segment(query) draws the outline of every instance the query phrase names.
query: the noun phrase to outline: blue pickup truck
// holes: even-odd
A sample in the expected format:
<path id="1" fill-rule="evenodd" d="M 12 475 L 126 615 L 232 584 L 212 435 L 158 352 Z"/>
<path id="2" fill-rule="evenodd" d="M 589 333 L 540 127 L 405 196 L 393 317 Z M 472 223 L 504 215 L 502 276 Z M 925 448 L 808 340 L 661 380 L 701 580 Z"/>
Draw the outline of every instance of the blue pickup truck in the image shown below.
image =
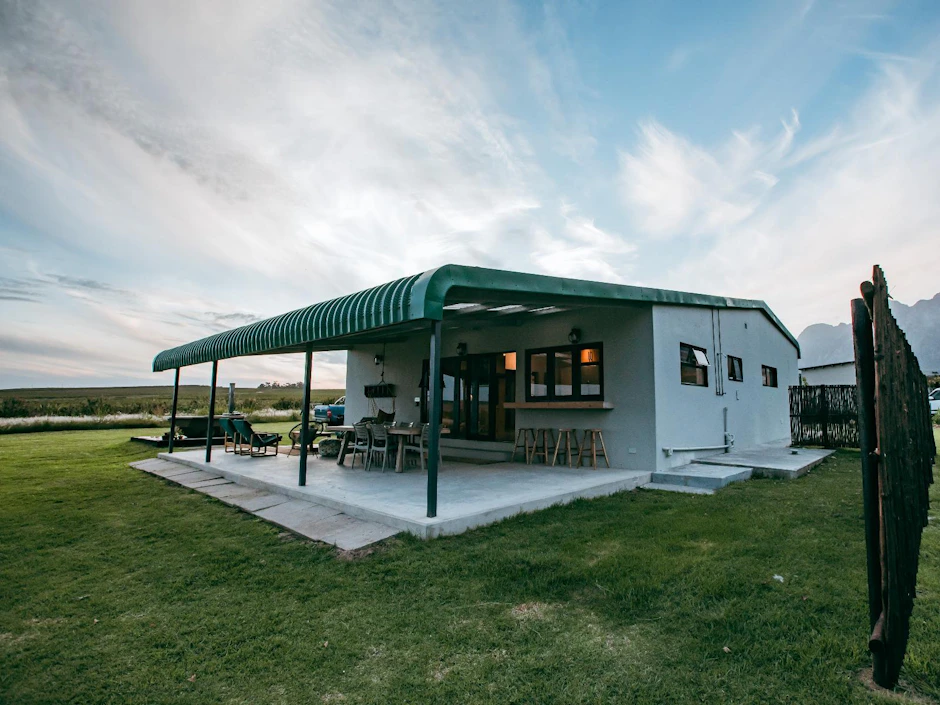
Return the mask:
<path id="1" fill-rule="evenodd" d="M 314 407 L 314 422 L 321 425 L 330 426 L 343 425 L 345 416 L 345 395 L 331 404 L 319 404 Z"/>

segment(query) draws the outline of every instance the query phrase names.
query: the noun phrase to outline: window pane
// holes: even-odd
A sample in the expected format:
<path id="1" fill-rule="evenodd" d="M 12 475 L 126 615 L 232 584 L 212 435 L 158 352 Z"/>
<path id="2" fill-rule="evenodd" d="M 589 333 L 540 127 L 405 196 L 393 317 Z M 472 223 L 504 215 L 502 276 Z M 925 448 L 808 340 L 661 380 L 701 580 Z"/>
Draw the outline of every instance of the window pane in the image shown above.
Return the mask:
<path id="1" fill-rule="evenodd" d="M 554 396 L 561 397 L 571 396 L 573 392 L 572 381 L 572 353 L 569 351 L 558 351 L 554 353 Z"/>
<path id="2" fill-rule="evenodd" d="M 547 366 L 548 362 L 547 353 L 535 353 L 530 356 L 530 363 L 529 367 L 530 375 L 530 397 L 546 397 L 548 392 L 547 383 Z"/>
<path id="3" fill-rule="evenodd" d="M 682 384 L 702 386 L 707 386 L 707 368 L 692 366 L 694 365 L 681 365 L 681 380 Z"/>
<path id="4" fill-rule="evenodd" d="M 599 364 L 601 361 L 600 349 L 596 348 L 586 348 L 580 351 L 580 359 L 582 364 Z"/>
<path id="5" fill-rule="evenodd" d="M 706 355 L 704 351 L 697 349 L 693 349 L 693 354 L 697 365 L 705 367 L 709 366 L 709 362 Z"/>
<path id="6" fill-rule="evenodd" d="M 581 376 L 580 393 L 584 396 L 597 396 L 601 394 L 600 377 L 600 365 L 596 364 L 592 364 L 588 365 L 582 364 L 581 369 Z"/>

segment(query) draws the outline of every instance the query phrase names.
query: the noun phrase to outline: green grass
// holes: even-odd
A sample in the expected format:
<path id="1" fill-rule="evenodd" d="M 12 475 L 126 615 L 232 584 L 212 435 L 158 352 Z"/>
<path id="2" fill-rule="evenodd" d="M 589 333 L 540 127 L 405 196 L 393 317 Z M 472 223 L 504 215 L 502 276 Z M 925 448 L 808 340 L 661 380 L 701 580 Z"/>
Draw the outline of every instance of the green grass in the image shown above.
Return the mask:
<path id="1" fill-rule="evenodd" d="M 401 536 L 354 557 L 283 533 L 259 519 L 125 466 L 153 453 L 130 443 L 125 430 L 3 436 L 0 440 L 0 702 L 7 703 L 598 703 L 849 703 L 888 702 L 864 688 L 856 674 L 868 664 L 865 556 L 857 453 L 844 452 L 797 482 L 757 480 L 727 488 L 713 497 L 634 492 L 542 511 L 458 536 L 425 542 Z M 940 700 L 940 521 L 925 530 L 917 604 L 903 680 L 923 696 Z"/>

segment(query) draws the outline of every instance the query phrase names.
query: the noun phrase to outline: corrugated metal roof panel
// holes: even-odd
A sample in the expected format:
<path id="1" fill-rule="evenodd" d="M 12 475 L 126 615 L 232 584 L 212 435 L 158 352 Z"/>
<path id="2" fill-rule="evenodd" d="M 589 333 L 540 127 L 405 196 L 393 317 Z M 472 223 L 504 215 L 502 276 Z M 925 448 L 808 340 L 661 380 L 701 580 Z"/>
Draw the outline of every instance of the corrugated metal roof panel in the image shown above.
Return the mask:
<path id="1" fill-rule="evenodd" d="M 548 303 L 566 301 L 593 304 L 621 302 L 725 308 L 756 309 L 762 311 L 799 351 L 798 342 L 764 302 L 674 291 L 545 276 L 466 266 L 447 265 L 437 269 L 399 279 L 359 292 L 320 303 L 265 320 L 211 336 L 158 353 L 153 363 L 154 372 L 240 356 L 269 353 L 325 344 L 330 340 L 413 321 L 442 319 L 448 293 L 452 291 L 511 295 L 520 297 L 520 303 Z"/>

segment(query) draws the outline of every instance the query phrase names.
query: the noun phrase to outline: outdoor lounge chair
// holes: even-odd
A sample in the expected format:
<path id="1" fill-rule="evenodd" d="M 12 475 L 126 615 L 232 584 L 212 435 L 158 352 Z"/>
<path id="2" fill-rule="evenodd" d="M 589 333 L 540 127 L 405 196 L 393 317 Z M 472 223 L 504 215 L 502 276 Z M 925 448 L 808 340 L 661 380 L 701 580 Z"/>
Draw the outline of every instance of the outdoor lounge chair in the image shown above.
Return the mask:
<path id="1" fill-rule="evenodd" d="M 267 454 L 267 449 L 273 447 L 275 456 L 277 453 L 277 449 L 282 436 L 278 434 L 270 433 L 259 434 L 253 430 L 249 422 L 242 419 L 231 419 L 241 439 L 249 445 L 249 453 L 252 457 L 256 457 Z"/>
<path id="2" fill-rule="evenodd" d="M 240 453 L 240 437 L 233 423 L 233 419 L 222 417 L 217 420 L 223 432 L 224 444 L 224 451 L 227 453 Z"/>

